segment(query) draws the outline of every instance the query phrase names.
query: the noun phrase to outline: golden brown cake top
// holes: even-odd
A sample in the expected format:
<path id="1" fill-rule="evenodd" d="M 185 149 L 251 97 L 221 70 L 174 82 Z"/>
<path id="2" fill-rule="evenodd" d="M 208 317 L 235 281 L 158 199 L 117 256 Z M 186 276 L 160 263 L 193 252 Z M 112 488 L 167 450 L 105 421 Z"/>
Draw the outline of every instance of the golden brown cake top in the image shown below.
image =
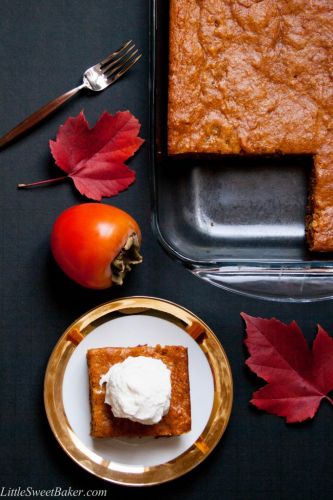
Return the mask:
<path id="1" fill-rule="evenodd" d="M 191 411 L 187 348 L 180 346 L 158 346 L 152 347 L 147 345 L 132 347 L 110 347 L 91 349 L 87 352 L 90 394 L 91 418 L 91 433 L 93 437 L 138 436 L 169 436 L 182 434 L 191 430 Z M 108 404 L 104 403 L 105 393 L 105 387 L 100 385 L 100 379 L 109 369 L 113 365 L 123 361 L 130 356 L 146 356 L 162 360 L 171 371 L 171 398 L 169 412 L 155 425 L 146 425 L 121 418 L 115 418 Z"/>
<path id="2" fill-rule="evenodd" d="M 242 151 L 249 153 L 315 153 L 323 142 L 328 129 L 332 126 L 333 94 L 332 78 L 333 34 L 333 2 L 329 0 L 314 1 L 302 0 L 171 0 L 170 17 L 169 146 L 170 153 L 201 152 L 226 153 L 238 153 Z"/>

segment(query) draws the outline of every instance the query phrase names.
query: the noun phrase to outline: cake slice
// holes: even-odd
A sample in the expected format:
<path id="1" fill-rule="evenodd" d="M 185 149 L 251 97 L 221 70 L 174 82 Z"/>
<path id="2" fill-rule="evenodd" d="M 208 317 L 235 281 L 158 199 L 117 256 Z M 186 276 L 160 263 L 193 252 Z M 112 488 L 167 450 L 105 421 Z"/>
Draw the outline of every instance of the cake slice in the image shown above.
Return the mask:
<path id="1" fill-rule="evenodd" d="M 180 346 L 163 346 L 157 345 L 153 347 L 144 345 L 133 347 L 109 347 L 90 349 L 87 353 L 91 414 L 91 435 L 97 438 L 127 436 L 131 437 L 152 436 L 156 437 L 163 436 L 178 436 L 191 430 L 191 415 L 190 392 L 188 368 L 188 357 L 187 348 Z M 105 385 L 100 385 L 101 376 L 108 372 L 110 367 L 125 360 L 129 357 L 144 356 L 159 359 L 166 364 L 171 373 L 171 398 L 169 411 L 158 424 L 146 425 L 124 418 L 117 418 L 113 414 L 110 406 L 104 402 L 105 396 Z"/>

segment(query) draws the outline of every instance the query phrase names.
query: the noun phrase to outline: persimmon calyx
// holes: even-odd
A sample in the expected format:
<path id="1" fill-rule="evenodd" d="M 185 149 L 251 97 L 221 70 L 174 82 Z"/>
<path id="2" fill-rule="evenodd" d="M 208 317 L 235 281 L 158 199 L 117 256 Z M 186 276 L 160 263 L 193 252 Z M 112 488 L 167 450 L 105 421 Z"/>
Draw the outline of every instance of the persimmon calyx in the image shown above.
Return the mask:
<path id="1" fill-rule="evenodd" d="M 140 264 L 143 259 L 140 253 L 140 245 L 138 237 L 136 233 L 132 233 L 129 237 L 126 242 L 126 243 L 119 253 L 113 261 L 111 265 L 111 273 L 112 283 L 115 284 L 122 285 L 125 276 L 131 269 L 132 265 Z"/>

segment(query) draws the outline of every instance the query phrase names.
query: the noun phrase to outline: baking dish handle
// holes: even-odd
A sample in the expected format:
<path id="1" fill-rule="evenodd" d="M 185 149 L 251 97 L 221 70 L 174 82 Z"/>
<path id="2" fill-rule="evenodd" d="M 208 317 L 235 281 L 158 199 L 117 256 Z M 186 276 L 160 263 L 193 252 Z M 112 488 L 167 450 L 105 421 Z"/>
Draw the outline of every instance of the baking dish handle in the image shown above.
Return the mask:
<path id="1" fill-rule="evenodd" d="M 226 290 L 235 292 L 242 295 L 274 301 L 289 302 L 310 302 L 324 300 L 333 298 L 333 269 L 322 265 L 315 266 L 309 265 L 308 267 L 286 266 L 277 265 L 276 267 L 244 266 L 236 266 L 207 267 L 195 266 L 191 268 L 192 273 L 198 277 L 214 285 Z"/>

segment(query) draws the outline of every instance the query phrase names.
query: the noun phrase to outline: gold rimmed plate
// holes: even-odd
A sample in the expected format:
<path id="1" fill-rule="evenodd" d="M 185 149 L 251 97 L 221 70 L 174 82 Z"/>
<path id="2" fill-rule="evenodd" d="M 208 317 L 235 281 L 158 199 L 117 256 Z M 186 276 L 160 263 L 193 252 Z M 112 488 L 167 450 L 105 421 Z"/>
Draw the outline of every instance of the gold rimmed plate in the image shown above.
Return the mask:
<path id="1" fill-rule="evenodd" d="M 191 312 L 178 305 L 165 300 L 147 297 L 129 297 L 104 304 L 88 312 L 73 323 L 63 334 L 56 345 L 49 360 L 44 381 L 44 403 L 50 426 L 60 445 L 73 460 L 87 471 L 107 481 L 130 486 L 154 485 L 172 480 L 190 471 L 204 460 L 219 442 L 227 426 L 231 411 L 233 395 L 232 375 L 227 357 L 218 339 L 206 324 Z M 157 439 L 151 438 L 95 439 L 90 436 L 90 419 L 89 392 L 86 353 L 89 348 L 112 346 L 135 346 L 140 344 L 182 345 L 188 348 L 192 423 L 192 431 L 181 436 Z"/>

